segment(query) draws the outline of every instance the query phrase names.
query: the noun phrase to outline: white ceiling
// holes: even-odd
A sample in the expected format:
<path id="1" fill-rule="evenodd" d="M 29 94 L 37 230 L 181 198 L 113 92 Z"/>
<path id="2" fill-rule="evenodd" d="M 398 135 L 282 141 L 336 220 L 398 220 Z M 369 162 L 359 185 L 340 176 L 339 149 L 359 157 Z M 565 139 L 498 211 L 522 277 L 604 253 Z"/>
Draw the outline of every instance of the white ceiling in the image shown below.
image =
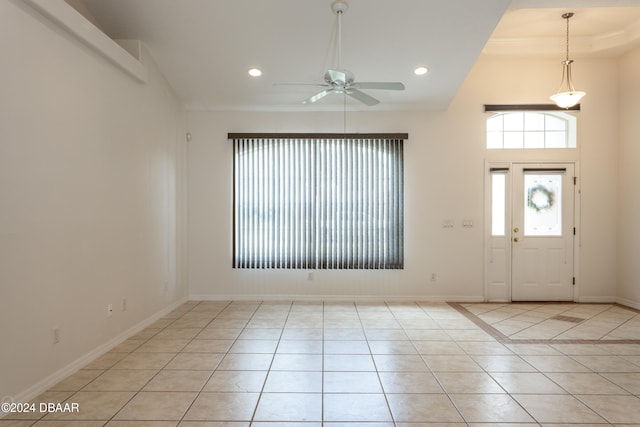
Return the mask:
<path id="1" fill-rule="evenodd" d="M 565 24 L 560 15 L 568 10 L 576 13 L 571 22 L 571 56 L 600 55 L 615 55 L 640 43 L 640 0 L 349 0 L 349 10 L 343 15 L 342 48 L 342 66 L 354 73 L 357 81 L 402 81 L 406 87 L 405 91 L 366 91 L 382 102 L 370 108 L 349 99 L 349 110 L 441 110 L 446 108 L 480 54 L 512 54 L 521 52 L 564 56 Z M 276 83 L 322 83 L 324 71 L 335 66 L 334 44 L 336 19 L 330 8 L 331 0 L 85 0 L 86 5 L 104 31 L 115 39 L 137 39 L 142 40 L 162 72 L 186 107 L 193 110 L 313 111 L 343 109 L 343 97 L 333 94 L 314 104 L 301 105 L 301 101 L 318 90 L 310 86 L 280 86 Z M 427 76 L 414 76 L 413 68 L 424 64 L 431 70 Z M 263 69 L 263 77 L 251 78 L 246 73 L 251 67 Z"/>

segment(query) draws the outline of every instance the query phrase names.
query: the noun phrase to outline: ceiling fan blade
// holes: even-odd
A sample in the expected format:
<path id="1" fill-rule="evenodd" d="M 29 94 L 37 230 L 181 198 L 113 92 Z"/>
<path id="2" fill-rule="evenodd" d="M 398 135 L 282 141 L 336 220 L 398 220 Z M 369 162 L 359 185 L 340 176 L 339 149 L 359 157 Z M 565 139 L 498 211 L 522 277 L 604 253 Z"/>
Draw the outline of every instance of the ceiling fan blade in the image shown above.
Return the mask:
<path id="1" fill-rule="evenodd" d="M 405 88 L 404 84 L 400 82 L 358 82 L 354 85 L 361 89 L 370 89 L 391 90 L 404 90 Z"/>
<path id="2" fill-rule="evenodd" d="M 378 100 L 362 92 L 357 89 L 349 89 L 347 92 L 348 95 L 369 106 L 372 106 L 378 104 L 379 102 Z"/>
<path id="3" fill-rule="evenodd" d="M 274 86 L 306 86 L 325 87 L 330 87 L 332 86 L 328 84 L 312 83 L 273 83 Z"/>
<path id="4" fill-rule="evenodd" d="M 328 89 L 323 91 L 322 91 L 306 99 L 302 102 L 304 104 L 313 103 L 323 98 L 333 91 L 335 89 Z"/>

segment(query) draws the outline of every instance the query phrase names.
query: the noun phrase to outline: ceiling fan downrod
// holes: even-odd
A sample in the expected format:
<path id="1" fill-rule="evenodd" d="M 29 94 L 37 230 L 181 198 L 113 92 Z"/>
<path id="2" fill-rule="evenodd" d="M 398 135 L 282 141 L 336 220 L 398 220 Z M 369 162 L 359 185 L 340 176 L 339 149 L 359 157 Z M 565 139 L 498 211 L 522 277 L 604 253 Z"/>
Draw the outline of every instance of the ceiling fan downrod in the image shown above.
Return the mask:
<path id="1" fill-rule="evenodd" d="M 337 60 L 338 70 L 342 70 L 341 61 L 341 25 L 342 15 L 348 8 L 348 3 L 344 0 L 335 0 L 331 6 L 332 11 L 337 15 L 337 24 L 338 22 L 337 31 Z"/>

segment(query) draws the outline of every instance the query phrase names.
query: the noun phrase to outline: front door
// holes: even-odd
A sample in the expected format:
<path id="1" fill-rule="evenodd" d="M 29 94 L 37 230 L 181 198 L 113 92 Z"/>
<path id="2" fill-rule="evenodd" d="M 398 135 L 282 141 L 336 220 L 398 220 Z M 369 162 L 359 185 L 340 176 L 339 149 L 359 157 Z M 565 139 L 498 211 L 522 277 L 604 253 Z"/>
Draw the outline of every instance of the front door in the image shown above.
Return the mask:
<path id="1" fill-rule="evenodd" d="M 511 171 L 513 180 L 511 201 L 512 205 L 511 230 L 511 301 L 572 301 L 574 297 L 574 199 L 575 177 L 573 164 L 514 164 Z"/>

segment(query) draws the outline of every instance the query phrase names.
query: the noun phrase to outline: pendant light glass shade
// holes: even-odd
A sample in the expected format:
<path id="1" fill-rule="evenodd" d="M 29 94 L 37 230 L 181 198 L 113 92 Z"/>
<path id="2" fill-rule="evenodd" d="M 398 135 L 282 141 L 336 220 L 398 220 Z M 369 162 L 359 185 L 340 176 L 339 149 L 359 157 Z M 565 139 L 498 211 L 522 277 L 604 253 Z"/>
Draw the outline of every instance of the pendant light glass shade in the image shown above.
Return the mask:
<path id="1" fill-rule="evenodd" d="M 569 108 L 578 104 L 582 97 L 586 95 L 586 93 L 582 91 L 576 91 L 572 84 L 571 75 L 571 66 L 572 60 L 562 61 L 563 67 L 563 75 L 561 84 L 558 92 L 549 98 L 561 108 Z"/>
<path id="2" fill-rule="evenodd" d="M 571 73 L 571 65 L 574 61 L 569 59 L 569 20 L 573 15 L 573 13 L 565 13 L 561 16 L 567 21 L 566 39 L 566 59 L 562 61 L 563 71 L 561 83 L 557 93 L 549 97 L 559 108 L 569 108 L 577 105 L 586 94 L 584 91 L 576 91 L 573 85 Z"/>

